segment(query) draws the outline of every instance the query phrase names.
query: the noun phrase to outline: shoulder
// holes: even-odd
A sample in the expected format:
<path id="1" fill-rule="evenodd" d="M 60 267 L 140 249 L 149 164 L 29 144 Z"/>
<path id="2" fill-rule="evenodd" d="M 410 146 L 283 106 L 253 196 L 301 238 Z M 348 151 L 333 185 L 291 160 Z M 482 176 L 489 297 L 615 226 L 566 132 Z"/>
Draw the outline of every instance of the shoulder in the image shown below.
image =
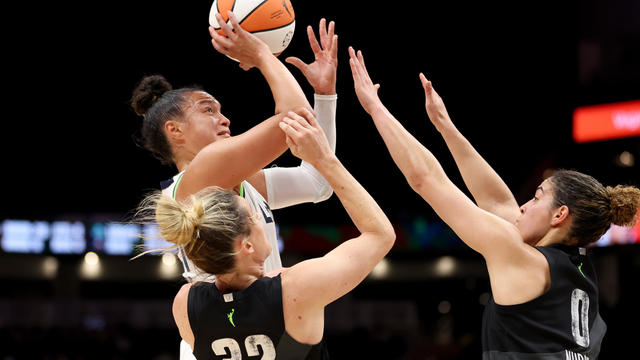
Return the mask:
<path id="1" fill-rule="evenodd" d="M 192 285 L 190 282 L 181 287 L 174 299 L 172 309 L 174 320 L 178 328 L 180 334 L 183 339 L 193 347 L 194 342 L 194 338 L 188 314 L 188 301 L 189 295 Z"/>
<path id="2" fill-rule="evenodd" d="M 192 286 L 192 284 L 190 283 L 185 283 L 180 289 L 176 295 L 173 302 L 173 307 L 174 315 L 175 317 L 176 310 L 182 310 L 186 311 L 186 309 L 188 302 L 189 293 Z"/>

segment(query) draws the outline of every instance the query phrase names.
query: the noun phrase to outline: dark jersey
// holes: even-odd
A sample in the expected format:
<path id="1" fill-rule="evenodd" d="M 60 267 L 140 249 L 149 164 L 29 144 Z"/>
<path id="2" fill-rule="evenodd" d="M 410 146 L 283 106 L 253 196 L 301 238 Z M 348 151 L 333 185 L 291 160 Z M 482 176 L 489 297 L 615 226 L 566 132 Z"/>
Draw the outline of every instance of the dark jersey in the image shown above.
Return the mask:
<path id="1" fill-rule="evenodd" d="M 272 278 L 266 277 L 256 280 L 245 290 L 224 294 L 220 293 L 214 283 L 198 282 L 191 287 L 188 298 L 188 316 L 195 340 L 193 353 L 197 359 L 259 359 L 263 360 L 276 359 L 327 359 L 328 357 L 324 342 L 314 346 L 299 343 L 289 336 L 285 330 L 282 301 L 281 276 Z"/>
<path id="2" fill-rule="evenodd" d="M 551 283 L 549 289 L 537 298 L 522 304 L 503 306 L 496 304 L 492 297 L 485 309 L 482 328 L 483 360 L 520 359 L 571 359 L 592 360 L 597 359 L 606 329 L 606 325 L 599 314 L 599 303 L 597 281 L 593 265 L 584 248 L 572 247 L 556 244 L 543 247 L 536 247 L 546 258 L 549 265 Z"/>

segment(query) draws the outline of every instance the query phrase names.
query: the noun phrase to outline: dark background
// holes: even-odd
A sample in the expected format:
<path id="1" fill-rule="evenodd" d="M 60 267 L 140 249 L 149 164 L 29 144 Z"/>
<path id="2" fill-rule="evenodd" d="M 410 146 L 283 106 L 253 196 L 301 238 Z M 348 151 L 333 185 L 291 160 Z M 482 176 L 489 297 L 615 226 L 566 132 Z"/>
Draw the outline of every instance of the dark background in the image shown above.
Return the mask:
<path id="1" fill-rule="evenodd" d="M 294 40 L 280 57 L 297 56 L 308 62 L 313 61 L 304 29 L 309 23 L 316 29 L 321 16 L 335 21 L 339 42 L 337 154 L 354 176 L 369 190 L 394 223 L 416 216 L 438 221 L 431 208 L 413 193 L 390 157 L 372 123 L 357 102 L 348 65 L 347 46 L 363 50 L 372 79 L 382 85 L 379 96 L 401 123 L 437 156 L 452 180 L 464 186 L 445 145 L 427 118 L 418 72 L 424 72 L 443 98 L 453 121 L 507 182 L 520 203 L 530 198 L 546 169 L 564 167 L 590 173 L 607 185 L 639 183 L 638 166 L 619 167 L 614 160 L 623 150 L 640 157 L 638 137 L 576 145 L 571 138 L 571 114 L 577 106 L 639 99 L 640 87 L 640 4 L 631 0 L 606 1 L 528 2 L 504 5 L 486 3 L 331 1 L 293 1 L 297 22 Z M 53 220 L 77 215 L 98 214 L 116 218 L 131 211 L 147 192 L 175 173 L 175 169 L 162 166 L 132 141 L 141 121 L 127 105 L 134 86 L 146 74 L 161 73 L 176 87 L 198 83 L 220 101 L 236 135 L 272 114 L 273 102 L 265 82 L 256 69 L 246 72 L 211 47 L 207 30 L 210 2 L 105 2 L 26 4 L 5 14 L 14 21 L 6 32 L 4 79 L 5 128 L 3 145 L 6 162 L 3 178 L 4 197 L 0 218 Z M 489 289 L 481 258 L 467 249 L 409 251 L 403 248 L 388 255 L 399 263 L 427 263 L 446 253 L 479 266 L 479 271 L 446 278 L 428 276 L 414 281 L 365 281 L 352 295 L 327 308 L 327 337 L 337 359 L 368 346 L 377 350 L 368 358 L 408 358 L 425 359 L 480 358 L 478 340 L 482 307 L 476 300 Z M 6 358 L 157 358 L 176 355 L 178 336 L 169 319 L 159 324 L 106 315 L 104 311 L 146 313 L 157 303 L 160 310 L 147 316 L 168 316 L 168 304 L 181 282 L 126 281 L 81 282 L 71 273 L 56 280 L 27 279 L 4 271 L 2 297 L 3 313 L 33 314 L 36 308 L 58 313 L 70 307 L 95 305 L 98 327 L 87 314 L 76 327 L 15 320 L 1 324 L 0 356 Z M 601 358 L 613 358 L 631 348 L 624 324 L 640 321 L 634 302 L 640 300 L 635 285 L 640 259 L 636 245 L 595 250 L 597 263 L 606 279 L 601 310 L 609 326 Z M 307 204 L 274 212 L 280 226 L 312 224 L 349 224 L 348 218 L 334 197 L 320 204 Z M 328 319 L 344 311 L 378 314 L 403 306 L 408 328 L 388 330 L 388 323 L 363 320 L 356 326 Z M 295 67 L 288 66 L 311 98 L 312 90 Z M 288 153 L 276 162 L 279 166 L 297 165 L 298 161 Z M 446 299 L 452 310 L 444 315 L 435 309 Z M 61 257 L 62 268 L 78 261 L 73 257 Z M 313 254 L 282 254 L 285 260 Z M 5 265 L 13 256 L 1 254 Z M 33 348 L 34 343 L 50 345 Z"/>

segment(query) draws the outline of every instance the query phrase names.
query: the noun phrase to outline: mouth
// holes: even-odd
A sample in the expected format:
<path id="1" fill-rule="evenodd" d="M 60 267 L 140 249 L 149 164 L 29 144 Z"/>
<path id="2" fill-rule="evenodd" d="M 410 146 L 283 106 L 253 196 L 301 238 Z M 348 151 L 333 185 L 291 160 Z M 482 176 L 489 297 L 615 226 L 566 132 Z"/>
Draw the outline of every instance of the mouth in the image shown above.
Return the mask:
<path id="1" fill-rule="evenodd" d="M 219 136 L 229 137 L 231 136 L 230 134 L 230 130 L 223 130 L 225 131 L 221 131 L 216 134 Z"/>

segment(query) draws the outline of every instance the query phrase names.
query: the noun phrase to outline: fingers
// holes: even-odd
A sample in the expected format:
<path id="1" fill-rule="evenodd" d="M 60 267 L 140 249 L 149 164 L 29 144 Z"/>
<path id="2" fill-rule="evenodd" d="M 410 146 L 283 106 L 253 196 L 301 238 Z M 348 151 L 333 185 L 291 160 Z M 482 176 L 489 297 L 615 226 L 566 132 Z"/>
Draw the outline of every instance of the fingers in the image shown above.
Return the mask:
<path id="1" fill-rule="evenodd" d="M 331 51 L 331 56 L 333 59 L 337 59 L 338 43 L 338 35 L 334 35 L 332 36 Z"/>
<path id="2" fill-rule="evenodd" d="M 298 113 L 298 115 L 302 118 L 301 120 L 306 128 L 313 127 L 319 128 L 319 125 L 317 122 L 315 114 L 313 112 L 306 108 L 302 108 Z M 304 123 L 304 120 L 306 120 L 306 123 Z"/>
<path id="3" fill-rule="evenodd" d="M 307 119 L 309 118 L 313 118 L 313 114 L 311 114 L 309 110 L 303 109 L 300 111 L 300 115 L 293 111 L 289 111 L 282 121 L 283 121 L 292 127 L 299 132 L 305 129 L 310 129 L 311 125 Z"/>
<path id="4" fill-rule="evenodd" d="M 315 36 L 314 30 L 311 26 L 307 26 L 307 33 L 310 45 L 313 52 L 317 59 L 318 55 L 322 50 Z"/>
<path id="5" fill-rule="evenodd" d="M 291 64 L 297 68 L 304 74 L 306 73 L 306 70 L 308 66 L 309 65 L 305 63 L 300 59 L 296 57 L 287 57 L 284 61 L 290 64 Z"/>
<path id="6" fill-rule="evenodd" d="M 364 69 L 363 65 L 360 60 L 356 54 L 356 51 L 351 47 L 349 47 L 350 63 L 352 71 L 354 78 L 361 79 L 365 76 L 366 72 L 366 69 Z"/>
<path id="7" fill-rule="evenodd" d="M 211 34 L 213 47 L 219 52 L 225 54 L 229 53 L 228 52 L 228 47 L 232 45 L 231 41 L 225 37 L 220 35 L 214 30 Z"/>
<path id="8" fill-rule="evenodd" d="M 326 49 L 328 45 L 328 37 L 325 18 L 321 18 L 319 25 L 319 31 L 320 43 L 324 49 Z"/>
<path id="9" fill-rule="evenodd" d="M 228 11 L 227 13 L 229 17 L 229 19 L 233 28 L 232 31 L 237 34 L 244 32 L 244 30 L 239 23 L 235 15 L 232 11 Z"/>
<path id="10" fill-rule="evenodd" d="M 334 21 L 330 21 L 328 29 L 328 39 L 332 39 L 334 37 L 335 31 L 335 23 Z"/>
<path id="11" fill-rule="evenodd" d="M 424 89 L 425 93 L 427 96 L 431 96 L 434 91 L 431 81 L 429 81 L 423 73 L 420 73 L 419 76 L 421 82 Z"/>
<path id="12" fill-rule="evenodd" d="M 236 36 L 234 33 L 232 28 L 227 24 L 219 13 L 218 12 L 215 16 L 221 29 L 225 34 L 228 37 Z"/>

